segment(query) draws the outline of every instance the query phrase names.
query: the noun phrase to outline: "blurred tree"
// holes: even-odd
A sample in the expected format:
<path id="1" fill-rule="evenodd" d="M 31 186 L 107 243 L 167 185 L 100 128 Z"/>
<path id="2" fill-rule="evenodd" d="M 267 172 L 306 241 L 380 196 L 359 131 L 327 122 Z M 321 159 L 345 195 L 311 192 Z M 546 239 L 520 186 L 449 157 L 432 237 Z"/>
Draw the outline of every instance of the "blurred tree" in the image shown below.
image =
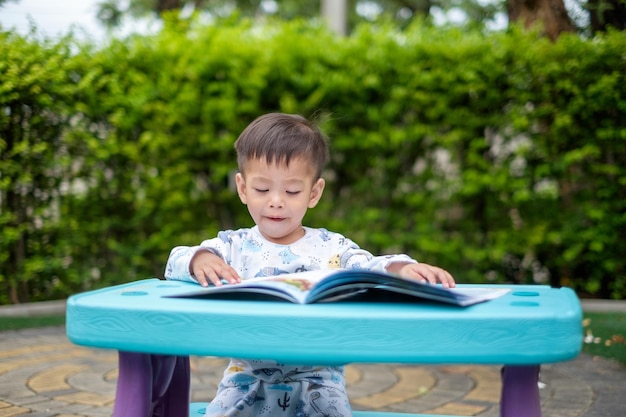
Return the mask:
<path id="1" fill-rule="evenodd" d="M 601 32 L 605 31 L 610 27 L 620 30 L 626 30 L 626 0 L 588 0 L 586 7 L 589 12 L 590 20 L 590 29 L 592 33 Z"/>
<path id="2" fill-rule="evenodd" d="M 540 24 L 545 35 L 551 39 L 555 39 L 563 32 L 581 31 L 591 34 L 607 30 L 610 26 L 623 31 L 626 25 L 626 0 L 576 0 L 570 4 L 568 10 L 563 0 L 495 0 L 491 1 L 477 0 L 346 0 L 347 4 L 346 26 L 348 30 L 363 21 L 372 21 L 383 18 L 396 22 L 400 27 L 404 27 L 416 18 L 434 19 L 435 16 L 453 20 L 452 16 L 460 16 L 465 23 L 502 27 L 505 15 L 509 22 L 519 22 L 527 28 Z M 186 13 L 201 12 L 214 17 L 227 17 L 236 12 L 241 16 L 256 18 L 267 16 L 273 16 L 283 19 L 317 16 L 322 12 L 324 1 L 320 0 L 120 0 L 104 0 L 99 3 L 98 19 L 108 28 L 114 28 L 120 26 L 124 17 L 141 18 L 149 16 L 161 17 L 163 13 L 174 10 L 181 10 Z M 12 0 L 0 0 L 0 5 L 5 1 Z"/>
<path id="3" fill-rule="evenodd" d="M 322 9 L 323 0 L 131 0 L 126 2 L 121 0 L 105 0 L 99 3 L 98 19 L 107 27 L 112 28 L 119 25 L 123 16 L 128 15 L 136 18 L 153 15 L 160 17 L 164 11 L 178 10 L 206 12 L 215 17 L 226 17 L 237 11 L 241 16 L 252 17 L 274 16 L 283 19 L 318 16 Z M 429 17 L 434 9 L 443 12 L 453 9 L 458 9 L 466 15 L 469 21 L 484 22 L 494 18 L 495 14 L 504 10 L 499 0 L 487 4 L 480 0 L 346 0 L 348 5 L 347 26 L 353 27 L 360 22 L 375 20 L 382 17 L 392 19 L 401 27 L 405 26 L 417 17 Z"/>

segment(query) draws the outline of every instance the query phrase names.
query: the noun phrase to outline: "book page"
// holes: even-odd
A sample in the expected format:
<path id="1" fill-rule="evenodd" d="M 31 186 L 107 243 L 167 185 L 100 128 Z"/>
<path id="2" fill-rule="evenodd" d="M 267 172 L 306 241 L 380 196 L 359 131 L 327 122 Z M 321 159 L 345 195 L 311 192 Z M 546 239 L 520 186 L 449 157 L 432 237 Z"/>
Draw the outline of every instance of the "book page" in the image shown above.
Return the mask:
<path id="1" fill-rule="evenodd" d="M 239 299 L 255 299 L 254 293 L 258 295 L 258 299 L 277 298 L 300 304 L 339 301 L 355 295 L 361 295 L 368 291 L 386 291 L 389 295 L 393 293 L 407 295 L 415 298 L 442 302 L 462 306 L 467 306 L 500 297 L 511 290 L 506 288 L 463 286 L 450 289 L 389 274 L 365 270 L 332 269 L 308 271 L 247 279 L 238 284 L 226 284 L 218 287 L 212 286 L 172 296 L 183 297 L 217 298 L 220 294 Z"/>

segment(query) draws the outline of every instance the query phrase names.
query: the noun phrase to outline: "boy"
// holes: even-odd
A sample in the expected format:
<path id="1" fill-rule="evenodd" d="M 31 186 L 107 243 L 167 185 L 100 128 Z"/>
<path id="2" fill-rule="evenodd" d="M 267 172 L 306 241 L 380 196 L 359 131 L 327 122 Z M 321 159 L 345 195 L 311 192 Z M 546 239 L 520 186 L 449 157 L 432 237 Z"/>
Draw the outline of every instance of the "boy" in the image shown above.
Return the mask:
<path id="1" fill-rule="evenodd" d="M 313 229 L 302 225 L 302 220 L 308 209 L 316 206 L 323 193 L 325 182 L 321 175 L 328 158 L 328 147 L 324 135 L 312 124 L 301 116 L 276 113 L 270 113 L 257 118 L 242 133 L 235 143 L 239 171 L 236 176 L 237 192 L 242 203 L 246 205 L 255 225 L 251 228 L 218 232 L 218 236 L 193 247 L 174 247 L 167 262 L 165 278 L 196 281 L 203 286 L 240 283 L 241 279 L 329 268 L 366 269 L 384 271 L 430 283 L 441 282 L 444 287 L 454 287 L 452 275 L 440 268 L 417 262 L 406 255 L 374 256 L 344 236 L 324 229 Z M 283 365 L 270 360 L 249 360 L 231 359 L 215 398 L 207 409 L 206 417 L 231 416 L 328 416 L 347 417 L 352 415 L 346 391 L 343 367 Z"/>

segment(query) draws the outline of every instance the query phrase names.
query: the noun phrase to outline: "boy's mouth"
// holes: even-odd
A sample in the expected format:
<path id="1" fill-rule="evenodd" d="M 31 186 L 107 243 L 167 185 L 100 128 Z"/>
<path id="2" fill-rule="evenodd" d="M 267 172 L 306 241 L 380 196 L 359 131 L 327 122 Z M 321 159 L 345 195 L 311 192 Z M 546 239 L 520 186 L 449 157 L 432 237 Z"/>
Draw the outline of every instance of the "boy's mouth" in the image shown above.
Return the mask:
<path id="1" fill-rule="evenodd" d="M 284 220 L 284 218 L 282 217 L 275 217 L 267 216 L 267 218 L 268 220 L 278 222 Z"/>

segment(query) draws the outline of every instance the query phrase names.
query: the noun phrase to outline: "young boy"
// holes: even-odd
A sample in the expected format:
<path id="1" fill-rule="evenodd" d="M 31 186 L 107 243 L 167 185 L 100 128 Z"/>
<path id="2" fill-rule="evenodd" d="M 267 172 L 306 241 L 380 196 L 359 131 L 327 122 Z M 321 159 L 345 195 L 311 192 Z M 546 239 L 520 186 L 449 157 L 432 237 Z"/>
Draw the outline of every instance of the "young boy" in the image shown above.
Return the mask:
<path id="1" fill-rule="evenodd" d="M 417 262 L 406 255 L 374 256 L 344 236 L 324 229 L 312 229 L 301 224 L 307 210 L 316 206 L 323 193 L 325 182 L 321 175 L 328 158 L 328 147 L 324 135 L 311 123 L 301 116 L 276 113 L 270 113 L 257 118 L 242 133 L 235 143 L 239 171 L 236 176 L 237 192 L 242 203 L 246 205 L 255 225 L 251 228 L 221 231 L 216 238 L 203 241 L 199 246 L 190 247 L 180 246 L 173 249 L 167 262 L 165 278 L 196 281 L 203 286 L 239 283 L 243 279 L 320 269 L 339 268 L 379 270 L 430 283 L 440 282 L 446 287 L 454 287 L 452 275 L 440 268 Z M 232 359 L 218 387 L 216 396 L 207 409 L 206 417 L 233 416 L 247 417 L 258 416 L 328 416 L 347 417 L 352 415 L 346 391 L 343 367 L 283 365 L 271 360 L 250 360 Z"/>

